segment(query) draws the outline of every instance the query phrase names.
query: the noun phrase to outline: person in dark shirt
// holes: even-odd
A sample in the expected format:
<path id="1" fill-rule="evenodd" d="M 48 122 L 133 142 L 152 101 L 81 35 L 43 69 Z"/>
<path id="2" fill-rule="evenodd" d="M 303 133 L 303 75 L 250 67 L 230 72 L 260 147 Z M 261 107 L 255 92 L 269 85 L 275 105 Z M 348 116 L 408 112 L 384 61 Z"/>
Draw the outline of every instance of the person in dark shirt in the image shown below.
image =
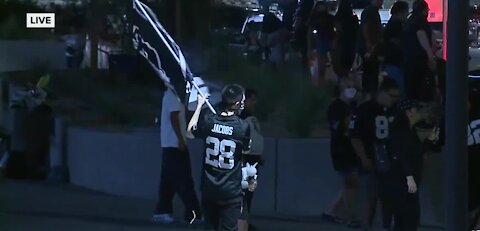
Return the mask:
<path id="1" fill-rule="evenodd" d="M 269 56 L 266 55 L 266 59 L 268 59 L 272 65 L 273 70 L 277 71 L 281 68 L 284 60 L 285 46 L 286 42 L 288 42 L 288 30 L 284 26 L 282 22 L 275 14 L 271 12 L 266 12 L 264 18 L 262 32 L 263 39 L 267 50 L 270 50 Z"/>
<path id="2" fill-rule="evenodd" d="M 423 147 L 423 143 L 419 137 L 414 125 L 423 119 L 418 110 L 418 102 L 411 100 L 404 100 L 398 104 L 398 113 L 392 126 L 390 139 L 392 164 L 390 172 L 390 183 L 393 187 L 392 194 L 395 199 L 393 212 L 395 222 L 394 231 L 413 231 L 417 230 L 420 224 L 420 202 L 418 190 L 421 183 L 421 179 L 424 159 Z"/>
<path id="3" fill-rule="evenodd" d="M 358 47 L 358 53 L 363 59 L 363 69 L 362 84 L 363 90 L 367 98 L 374 95 L 378 88 L 379 82 L 378 75 L 379 77 L 379 66 L 380 68 L 379 58 L 383 37 L 383 30 L 379 10 L 383 4 L 383 0 L 371 0 L 371 4 L 365 8 L 361 15 L 360 33 Z"/>
<path id="4" fill-rule="evenodd" d="M 407 2 L 402 1 L 398 1 L 394 3 L 391 9 L 391 17 L 385 28 L 384 38 L 385 40 L 385 59 L 384 63 L 385 67 L 385 70 L 391 78 L 395 80 L 399 86 L 402 96 L 405 96 L 404 77 L 402 66 L 403 62 L 401 40 L 403 29 L 403 25 L 407 19 L 409 14 L 409 6 Z"/>
<path id="5" fill-rule="evenodd" d="M 335 73 L 340 77 L 347 77 L 352 67 L 355 57 L 355 43 L 357 39 L 357 34 L 359 26 L 359 20 L 357 16 L 353 12 L 352 6 L 350 1 L 340 1 L 338 10 L 335 16 L 335 23 L 336 37 L 333 49 L 332 56 L 332 62 Z"/>
<path id="6" fill-rule="evenodd" d="M 389 136 L 389 127 L 394 118 L 391 108 L 400 98 L 398 85 L 393 80 L 386 78 L 382 83 L 375 98 L 363 103 L 356 109 L 350 125 L 351 133 L 351 140 L 354 150 L 360 161 L 361 165 L 361 172 L 366 175 L 367 198 L 366 219 L 365 225 L 368 230 L 373 224 L 377 202 L 380 199 L 382 203 L 383 223 L 383 227 L 386 229 L 390 228 L 392 220 L 391 207 L 391 202 L 383 197 L 384 186 L 383 188 L 384 179 L 382 161 L 385 155 L 381 148 L 385 149 L 386 142 Z"/>
<path id="7" fill-rule="evenodd" d="M 472 218 L 471 230 L 475 230 L 480 229 L 480 215 L 479 211 L 480 207 L 480 168 L 478 167 L 480 163 L 480 99 L 480 95 L 479 88 L 472 87 L 472 89 L 470 92 L 468 105 L 469 111 L 468 136 L 468 167 L 469 201 L 468 208 Z"/>
<path id="8" fill-rule="evenodd" d="M 423 0 L 416 0 L 413 4 L 413 10 L 412 14 L 406 22 L 402 40 L 402 44 L 403 52 L 405 77 L 406 97 L 410 99 L 414 99 L 423 102 L 428 102 L 433 100 L 436 92 L 436 83 L 434 74 L 436 71 L 436 59 L 432 47 L 432 30 L 427 21 L 429 8 L 427 3 Z"/>
<path id="9" fill-rule="evenodd" d="M 263 159 L 262 155 L 263 151 L 264 141 L 263 137 L 261 133 L 260 124 L 254 114 L 257 102 L 258 94 L 254 89 L 245 89 L 245 108 L 240 115 L 240 118 L 246 122 L 249 126 L 250 130 L 251 143 L 250 152 L 243 155 L 243 161 L 244 165 L 249 164 L 259 170 L 259 167 L 263 166 Z M 246 189 L 244 189 L 243 207 L 241 217 L 239 221 L 239 231 L 257 230 L 255 229 L 257 228 L 248 222 L 250 218 L 252 200 L 254 195 L 254 191 Z"/>
<path id="10" fill-rule="evenodd" d="M 351 120 L 353 108 L 352 104 L 357 91 L 354 86 L 354 81 L 347 78 L 341 78 L 338 88 L 337 97 L 329 106 L 327 113 L 331 136 L 330 143 L 331 156 L 334 168 L 342 178 L 342 182 L 343 186 L 333 203 L 329 212 L 323 214 L 323 218 L 328 221 L 339 223 L 345 222 L 338 215 L 338 211 L 343 205 L 348 213 L 347 218 L 349 227 L 360 227 L 353 204 L 358 182 L 358 162 L 352 146 L 350 140 L 348 133 L 348 128 Z"/>
<path id="11" fill-rule="evenodd" d="M 242 178 L 242 153 L 248 153 L 250 146 L 250 133 L 248 125 L 241 119 L 237 116 L 243 110 L 245 97 L 243 87 L 235 84 L 225 86 L 222 92 L 222 101 L 217 107 L 217 115 L 208 110 L 201 111 L 206 99 L 199 95 L 197 107 L 187 127 L 187 134 L 189 138 L 200 138 L 205 139 L 206 148 L 201 187 L 202 195 L 202 204 L 204 211 L 206 220 L 213 226 L 216 231 L 236 231 L 242 208 L 242 196 L 243 196 L 241 184 Z M 256 185 L 256 181 L 251 183 Z"/>
<path id="12" fill-rule="evenodd" d="M 329 13 L 326 2 L 319 1 L 315 6 L 310 17 L 308 24 L 308 51 L 311 52 L 314 50 L 316 51 L 318 64 L 318 79 L 320 80 L 324 79 L 326 70 L 326 65 L 328 61 L 328 55 L 332 47 L 335 35 L 334 20 L 334 16 Z"/>
<path id="13" fill-rule="evenodd" d="M 310 16 L 310 14 L 314 5 L 315 0 L 301 0 L 298 5 L 298 7 L 295 14 L 295 18 L 293 27 L 294 27 L 295 42 L 294 44 L 301 54 L 302 58 L 301 62 L 302 71 L 306 72 L 308 69 L 308 54 L 307 39 L 308 29 L 307 22 Z"/>

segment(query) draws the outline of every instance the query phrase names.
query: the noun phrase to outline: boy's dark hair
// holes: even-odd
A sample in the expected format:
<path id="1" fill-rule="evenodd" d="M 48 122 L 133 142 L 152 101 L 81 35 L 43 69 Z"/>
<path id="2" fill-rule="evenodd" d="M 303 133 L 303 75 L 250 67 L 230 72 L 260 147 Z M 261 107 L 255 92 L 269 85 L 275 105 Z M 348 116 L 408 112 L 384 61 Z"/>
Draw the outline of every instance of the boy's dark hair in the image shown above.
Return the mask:
<path id="1" fill-rule="evenodd" d="M 394 15 L 403 12 L 408 12 L 409 10 L 409 4 L 407 2 L 403 1 L 398 1 L 396 2 L 395 2 L 390 11 L 391 15 Z"/>
<path id="2" fill-rule="evenodd" d="M 399 89 L 399 87 L 395 80 L 392 79 L 388 77 L 386 77 L 381 84 L 379 88 L 379 92 L 386 92 L 390 90 L 397 89 Z"/>
<path id="3" fill-rule="evenodd" d="M 249 99 L 254 96 L 258 96 L 258 94 L 256 90 L 249 88 L 248 87 L 245 91 L 245 98 L 248 99 Z"/>
<path id="4" fill-rule="evenodd" d="M 237 84 L 230 84 L 226 86 L 225 86 L 222 91 L 222 105 L 226 108 L 228 108 L 232 107 L 236 103 L 242 100 L 245 91 L 243 87 Z"/>

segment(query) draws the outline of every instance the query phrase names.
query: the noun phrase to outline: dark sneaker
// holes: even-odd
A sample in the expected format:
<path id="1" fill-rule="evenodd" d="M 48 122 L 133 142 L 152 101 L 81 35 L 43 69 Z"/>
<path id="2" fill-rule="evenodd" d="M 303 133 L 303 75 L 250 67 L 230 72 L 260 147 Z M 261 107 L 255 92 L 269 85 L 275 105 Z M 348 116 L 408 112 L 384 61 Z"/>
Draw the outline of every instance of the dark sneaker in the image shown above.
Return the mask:
<path id="1" fill-rule="evenodd" d="M 259 230 L 256 228 L 257 227 L 251 224 L 249 224 L 249 231 Z"/>

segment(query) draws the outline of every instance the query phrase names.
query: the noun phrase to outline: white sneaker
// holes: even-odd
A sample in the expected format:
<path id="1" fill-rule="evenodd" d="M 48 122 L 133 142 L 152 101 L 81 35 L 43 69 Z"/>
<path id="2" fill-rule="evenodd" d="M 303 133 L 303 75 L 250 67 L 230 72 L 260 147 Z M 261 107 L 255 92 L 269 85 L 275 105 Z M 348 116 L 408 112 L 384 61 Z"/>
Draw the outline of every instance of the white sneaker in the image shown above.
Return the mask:
<path id="1" fill-rule="evenodd" d="M 192 221 L 189 222 L 190 225 L 198 226 L 199 225 L 203 225 L 205 222 L 206 221 L 202 218 L 198 219 L 196 219 Z"/>
<path id="2" fill-rule="evenodd" d="M 174 222 L 175 221 L 172 215 L 170 214 L 154 214 L 152 218 L 152 222 L 156 223 L 157 224 L 170 224 Z"/>

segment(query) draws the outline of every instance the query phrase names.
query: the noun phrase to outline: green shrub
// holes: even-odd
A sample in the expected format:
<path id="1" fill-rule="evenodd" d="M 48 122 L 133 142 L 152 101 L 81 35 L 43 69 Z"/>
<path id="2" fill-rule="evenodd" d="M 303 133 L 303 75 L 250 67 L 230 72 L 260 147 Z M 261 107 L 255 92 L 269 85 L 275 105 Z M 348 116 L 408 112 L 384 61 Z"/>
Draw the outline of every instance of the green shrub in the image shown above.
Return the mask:
<path id="1" fill-rule="evenodd" d="M 257 61 L 253 61 L 244 56 L 231 52 L 223 52 L 223 47 L 220 53 L 217 53 L 215 60 L 219 60 L 223 59 L 227 66 L 214 73 L 211 74 L 212 78 L 225 84 L 234 83 L 240 84 L 248 88 L 252 88 L 258 91 L 260 97 L 258 102 L 257 111 L 258 118 L 262 122 L 268 122 L 273 111 L 286 109 L 285 113 L 281 114 L 282 118 L 274 118 L 276 120 L 285 122 L 276 126 L 286 126 L 291 135 L 302 137 L 310 137 L 312 125 L 325 123 L 325 116 L 327 105 L 330 99 L 332 86 L 326 82 L 322 83 L 320 87 L 314 87 L 309 79 L 297 72 L 293 71 L 272 72 L 269 67 L 259 65 Z"/>

